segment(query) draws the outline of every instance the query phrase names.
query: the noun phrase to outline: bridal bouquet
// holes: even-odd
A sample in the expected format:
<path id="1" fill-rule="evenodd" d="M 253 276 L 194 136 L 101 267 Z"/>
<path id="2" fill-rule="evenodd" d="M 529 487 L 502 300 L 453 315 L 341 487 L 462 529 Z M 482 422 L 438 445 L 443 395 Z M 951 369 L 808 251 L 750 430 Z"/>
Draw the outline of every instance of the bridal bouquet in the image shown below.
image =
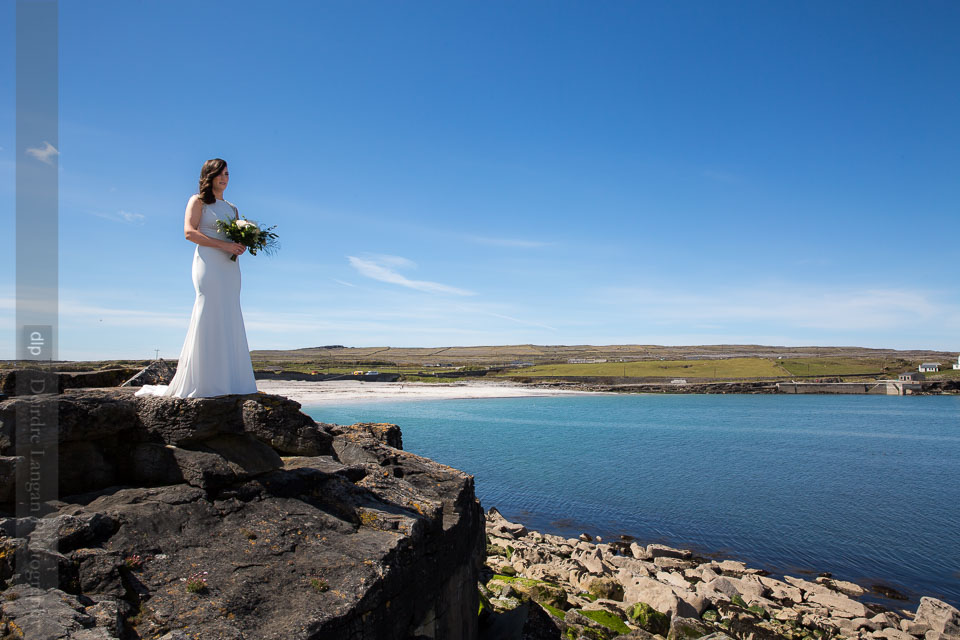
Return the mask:
<path id="1" fill-rule="evenodd" d="M 262 251 L 270 256 L 278 247 L 278 235 L 272 232 L 276 225 L 269 227 L 261 227 L 256 223 L 242 218 L 230 221 L 216 220 L 217 228 L 232 241 L 246 246 L 252 255 L 256 255 L 258 251 Z M 235 262 L 238 256 L 232 255 L 230 259 Z"/>

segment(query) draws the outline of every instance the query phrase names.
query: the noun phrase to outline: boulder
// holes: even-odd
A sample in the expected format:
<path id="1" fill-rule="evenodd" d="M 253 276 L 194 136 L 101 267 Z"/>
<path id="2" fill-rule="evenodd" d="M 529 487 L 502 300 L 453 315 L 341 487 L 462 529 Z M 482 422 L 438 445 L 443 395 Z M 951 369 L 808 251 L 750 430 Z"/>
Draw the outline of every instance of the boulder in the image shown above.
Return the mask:
<path id="1" fill-rule="evenodd" d="M 761 576 L 759 579 L 760 583 L 767 588 L 769 597 L 780 601 L 791 601 L 797 603 L 802 602 L 803 597 L 801 589 L 778 580 L 772 578 Z"/>
<path id="2" fill-rule="evenodd" d="M 693 561 L 673 557 L 663 556 L 653 558 L 653 564 L 660 570 L 683 570 L 694 567 L 696 565 Z"/>
<path id="3" fill-rule="evenodd" d="M 811 593 L 832 594 L 833 591 L 822 585 L 791 576 L 784 576 L 784 581 L 794 587 L 798 588 L 804 593 Z"/>
<path id="4" fill-rule="evenodd" d="M 640 545 L 635 542 L 631 542 L 629 547 L 633 557 L 639 560 L 652 560 L 652 556 L 647 552 L 646 548 Z"/>
<path id="5" fill-rule="evenodd" d="M 713 631 L 712 627 L 696 619 L 680 617 L 671 618 L 667 640 L 692 640 L 708 635 Z"/>
<path id="6" fill-rule="evenodd" d="M 681 574 L 670 572 L 661 572 L 656 573 L 656 579 L 665 584 L 684 590 L 689 590 L 691 587 L 691 583 L 684 579 Z"/>
<path id="7" fill-rule="evenodd" d="M 914 636 L 923 637 L 927 631 L 932 630 L 928 624 L 918 622 L 907 618 L 901 619 L 900 626 L 901 630 Z"/>
<path id="8" fill-rule="evenodd" d="M 576 549 L 571 556 L 572 559 L 580 563 L 591 574 L 602 576 L 612 573 L 612 569 L 603 562 L 603 556 L 598 548 L 594 547 L 587 550 Z"/>
<path id="9" fill-rule="evenodd" d="M 823 577 L 817 577 L 816 582 L 850 597 L 858 597 L 865 594 L 866 590 L 855 583 Z"/>
<path id="10" fill-rule="evenodd" d="M 707 588 L 722 593 L 732 599 L 735 596 L 740 596 L 748 603 L 764 596 L 766 589 L 761 583 L 737 578 L 722 576 L 703 584 Z"/>
<path id="11" fill-rule="evenodd" d="M 960 610 L 940 600 L 929 597 L 922 597 L 914 621 L 920 625 L 926 625 L 933 631 L 947 637 L 960 637 Z"/>
<path id="12" fill-rule="evenodd" d="M 690 559 L 692 556 L 692 551 L 678 549 L 660 544 L 651 544 L 646 547 L 646 554 L 651 558 L 655 559 L 661 557 L 665 557 L 683 559 Z"/>
<path id="13" fill-rule="evenodd" d="M 840 594 L 829 592 L 827 593 L 812 593 L 808 594 L 807 601 L 821 605 L 829 609 L 830 615 L 835 617 L 854 618 L 867 617 L 873 615 L 865 605 L 857 601 Z"/>
<path id="14" fill-rule="evenodd" d="M 176 367 L 167 362 L 162 359 L 159 359 L 149 364 L 120 385 L 124 387 L 141 387 L 144 385 L 169 385 L 176 372 Z"/>
<path id="15" fill-rule="evenodd" d="M 116 632 L 111 633 L 108 627 L 98 625 L 98 618 L 87 612 L 87 607 L 78 596 L 55 589 L 46 590 L 24 584 L 17 584 L 7 589 L 0 603 L 0 611 L 5 622 L 17 629 L 21 638 L 56 640 L 71 638 L 79 638 L 81 633 L 88 632 L 86 637 L 113 640 L 120 638 Z"/>
<path id="16" fill-rule="evenodd" d="M 716 569 L 718 571 L 723 575 L 736 577 L 740 577 L 744 575 L 757 573 L 757 570 L 748 568 L 745 563 L 739 561 L 729 560 L 723 560 L 723 561 L 715 563 Z"/>
<path id="17" fill-rule="evenodd" d="M 507 520 L 501 514 L 495 507 L 491 507 L 487 514 L 487 529 L 490 534 L 515 540 L 528 534 L 525 526 L 519 523 L 514 523 Z"/>
<path id="18" fill-rule="evenodd" d="M 609 559 L 610 564 L 620 572 L 624 572 L 639 577 L 646 577 L 654 575 L 657 571 L 656 566 L 650 563 L 622 556 L 614 556 Z"/>
<path id="19" fill-rule="evenodd" d="M 591 581 L 588 587 L 588 592 L 596 597 L 621 602 L 624 600 L 624 588 L 617 580 L 610 578 L 598 578 Z"/>
<path id="20" fill-rule="evenodd" d="M 698 598 L 695 606 L 679 596 L 675 590 L 669 586 L 650 578 L 635 578 L 622 582 L 625 591 L 624 602 L 628 603 L 646 603 L 658 611 L 685 617 L 698 617 L 700 613 L 699 607 L 704 607 L 704 598 Z M 688 596 L 692 601 L 697 594 L 690 593 Z"/>
<path id="21" fill-rule="evenodd" d="M 632 607 L 628 612 L 628 617 L 638 626 L 643 630 L 649 633 L 657 635 L 664 636 L 669 632 L 670 626 L 669 627 L 670 616 L 643 602 L 639 602 Z"/>

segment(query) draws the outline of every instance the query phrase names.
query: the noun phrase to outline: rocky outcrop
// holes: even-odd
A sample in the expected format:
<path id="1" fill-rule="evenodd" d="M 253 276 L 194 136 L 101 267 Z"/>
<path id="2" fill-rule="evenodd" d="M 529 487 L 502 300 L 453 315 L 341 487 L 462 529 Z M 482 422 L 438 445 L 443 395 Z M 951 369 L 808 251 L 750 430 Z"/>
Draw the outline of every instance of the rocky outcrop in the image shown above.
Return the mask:
<path id="1" fill-rule="evenodd" d="M 115 367 L 93 371 L 81 371 L 77 372 L 69 371 L 62 372 L 34 369 L 27 370 L 15 369 L 0 372 L 0 393 L 6 396 L 13 396 L 19 393 L 48 393 L 52 392 L 61 393 L 67 389 L 75 389 L 95 387 L 107 387 L 118 386 L 138 370 L 124 367 Z M 19 388 L 17 382 L 18 376 L 28 376 L 30 380 L 42 380 L 43 390 L 34 390 Z"/>
<path id="2" fill-rule="evenodd" d="M 176 367 L 161 359 L 152 362 L 133 376 L 126 380 L 120 385 L 125 387 L 129 386 L 140 387 L 144 385 L 169 385 L 176 372 Z"/>
<path id="3" fill-rule="evenodd" d="M 475 638 L 477 633 L 478 573 L 483 561 L 484 514 L 476 498 L 472 476 L 400 449 L 401 435 L 396 425 L 365 424 L 352 426 L 318 424 L 299 411 L 299 404 L 282 397 L 260 394 L 199 399 L 137 398 L 132 388 L 67 391 L 60 395 L 15 397 L 0 403 L 0 450 L 7 464 L 0 469 L 8 479 L 16 463 L 16 411 L 43 408 L 58 412 L 61 498 L 43 517 L 15 519 L 11 513 L 0 520 L 0 612 L 0 638 L 312 639 Z M 60 576 L 59 589 L 40 590 L 27 585 L 22 567 L 14 561 L 19 549 L 43 539 L 57 540 L 52 553 Z"/>
<path id="4" fill-rule="evenodd" d="M 856 584 L 822 577 L 813 582 L 789 576 L 780 581 L 734 560 L 718 561 L 695 557 L 691 552 L 654 544 L 644 546 L 626 540 L 600 544 L 587 535 L 570 539 L 528 530 L 522 525 L 508 521 L 493 508 L 487 515 L 487 569 L 481 589 L 481 601 L 488 609 L 481 622 L 489 637 L 560 638 L 675 640 L 706 638 L 714 640 L 805 640 L 835 638 L 866 640 L 960 640 L 960 611 L 934 598 L 922 598 L 916 614 L 892 611 L 857 600 L 866 591 Z"/>

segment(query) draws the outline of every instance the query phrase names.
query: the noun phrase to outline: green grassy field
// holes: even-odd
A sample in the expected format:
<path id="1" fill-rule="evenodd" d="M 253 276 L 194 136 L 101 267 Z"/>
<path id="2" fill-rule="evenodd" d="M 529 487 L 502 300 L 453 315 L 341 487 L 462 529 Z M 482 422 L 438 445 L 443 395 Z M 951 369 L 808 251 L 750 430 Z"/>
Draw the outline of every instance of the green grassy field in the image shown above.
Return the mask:
<path id="1" fill-rule="evenodd" d="M 946 369 L 942 368 L 940 372 L 936 373 L 925 374 L 928 380 L 945 379 L 953 380 L 954 379 L 960 379 L 960 370 L 952 370 L 952 363 L 948 364 Z"/>
<path id="2" fill-rule="evenodd" d="M 500 376 L 548 377 L 555 376 L 653 377 L 676 378 L 708 378 L 731 379 L 783 377 L 791 375 L 773 360 L 762 358 L 732 358 L 720 360 L 672 360 L 638 361 L 622 363 L 568 364 L 540 365 L 501 373 Z"/>
<path id="3" fill-rule="evenodd" d="M 421 372 L 428 373 L 434 373 L 453 370 L 449 368 L 412 366 L 399 366 L 388 364 L 379 364 L 363 363 L 354 365 L 302 362 L 274 362 L 259 360 L 253 360 L 254 370 L 281 369 L 285 371 L 295 371 L 303 373 L 310 373 L 314 371 L 324 374 L 349 374 L 358 370 L 364 371 L 375 370 L 381 373 L 398 373 L 408 376 L 416 375 Z"/>
<path id="4" fill-rule="evenodd" d="M 825 376 L 874 374 L 883 372 L 888 366 L 892 365 L 892 361 L 873 358 L 800 358 L 796 359 L 786 359 L 778 361 L 789 374 L 797 376 Z"/>

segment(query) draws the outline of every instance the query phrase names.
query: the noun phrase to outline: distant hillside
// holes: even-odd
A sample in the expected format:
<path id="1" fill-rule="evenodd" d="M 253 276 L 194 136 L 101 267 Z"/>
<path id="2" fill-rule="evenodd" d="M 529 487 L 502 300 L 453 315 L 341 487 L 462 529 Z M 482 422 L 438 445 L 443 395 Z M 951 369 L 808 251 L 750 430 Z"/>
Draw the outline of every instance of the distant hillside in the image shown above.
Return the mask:
<path id="1" fill-rule="evenodd" d="M 957 353 L 923 350 L 904 350 L 822 346 L 792 347 L 753 345 L 712 345 L 690 346 L 628 345 L 524 345 L 423 348 L 370 347 L 346 347 L 335 345 L 287 350 L 258 350 L 250 352 L 254 362 L 295 363 L 390 364 L 400 366 L 476 366 L 503 365 L 520 362 L 538 365 L 567 363 L 571 359 L 619 362 L 662 360 L 749 358 L 786 359 L 813 358 L 868 358 L 875 361 L 896 360 L 907 362 L 922 361 L 938 361 L 945 364 L 956 361 Z"/>

